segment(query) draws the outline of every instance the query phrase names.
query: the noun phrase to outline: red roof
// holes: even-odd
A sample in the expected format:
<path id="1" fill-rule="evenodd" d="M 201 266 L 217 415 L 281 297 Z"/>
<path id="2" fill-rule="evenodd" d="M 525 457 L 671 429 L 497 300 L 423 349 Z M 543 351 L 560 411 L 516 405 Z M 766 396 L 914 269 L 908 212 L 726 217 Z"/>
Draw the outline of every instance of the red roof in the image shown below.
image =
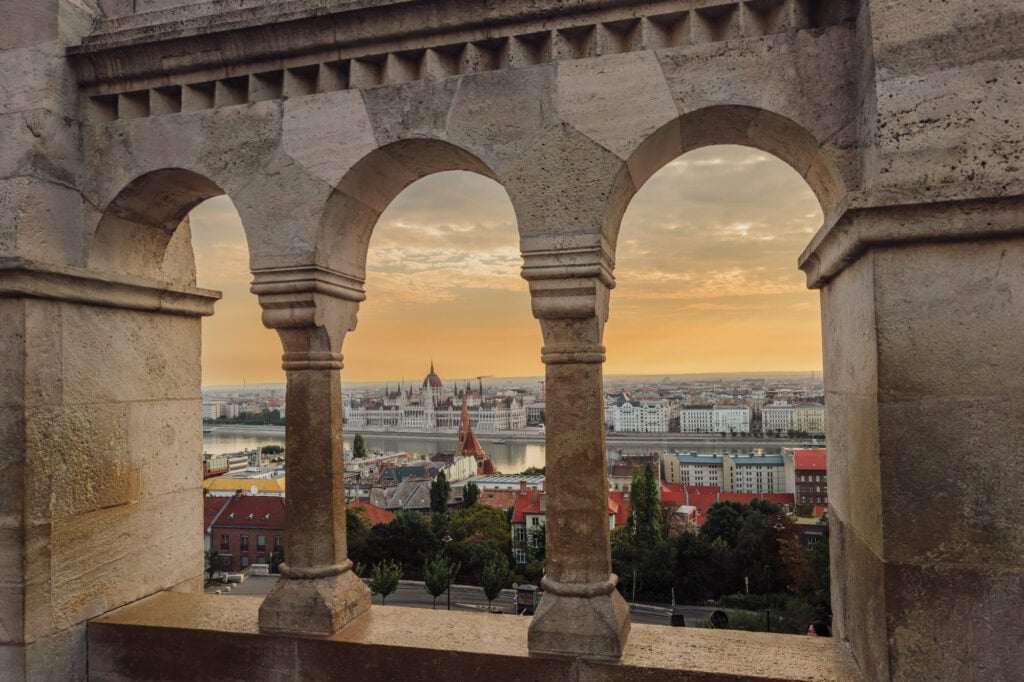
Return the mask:
<path id="1" fill-rule="evenodd" d="M 829 510 L 827 505 L 815 505 L 813 511 L 814 517 L 820 517 Z"/>
<path id="2" fill-rule="evenodd" d="M 229 498 L 229 502 L 220 515 L 215 523 L 216 527 L 280 529 L 285 529 L 285 498 L 273 496 L 249 496 L 243 495 Z"/>
<path id="3" fill-rule="evenodd" d="M 626 493 L 623 491 L 611 491 L 609 494 L 609 511 L 615 515 L 615 527 L 627 524 L 627 522 L 630 504 L 629 500 L 625 497 Z"/>
<path id="4" fill-rule="evenodd" d="M 668 483 L 661 483 L 661 499 L 663 503 L 670 503 L 676 506 L 689 505 L 698 506 L 693 502 L 694 496 L 717 496 L 720 491 L 719 486 L 703 486 Z"/>
<path id="5" fill-rule="evenodd" d="M 387 524 L 396 519 L 396 515 L 387 510 L 368 503 L 361 500 L 354 500 L 347 506 L 351 508 L 363 510 L 363 514 L 371 527 L 380 524 Z"/>
<path id="6" fill-rule="evenodd" d="M 518 490 L 514 491 L 495 489 L 486 489 L 480 492 L 479 503 L 505 510 L 513 509 L 515 507 L 517 498 L 519 494 Z"/>
<path id="7" fill-rule="evenodd" d="M 524 493 L 520 493 L 516 501 L 511 520 L 512 524 L 525 524 L 525 514 L 544 514 L 540 508 L 542 491 L 531 489 Z M 623 491 L 613 491 L 608 493 L 608 514 L 616 517 L 616 525 L 624 524 L 628 515 L 629 503 Z"/>
<path id="8" fill-rule="evenodd" d="M 230 497 L 216 496 L 206 496 L 204 499 L 204 522 L 203 529 L 208 529 L 217 517 L 220 512 L 227 504 L 230 500 Z"/>
<path id="9" fill-rule="evenodd" d="M 826 471 L 826 449 L 794 449 L 794 470 L 803 470 Z"/>
<path id="10" fill-rule="evenodd" d="M 696 523 L 701 526 L 706 519 L 708 509 L 717 502 L 724 501 L 732 501 L 747 504 L 756 499 L 763 499 L 780 505 L 794 505 L 794 497 L 793 493 L 751 493 L 721 492 L 718 486 L 687 486 L 680 484 L 662 483 L 662 500 L 680 506 L 687 505 L 697 508 Z"/>

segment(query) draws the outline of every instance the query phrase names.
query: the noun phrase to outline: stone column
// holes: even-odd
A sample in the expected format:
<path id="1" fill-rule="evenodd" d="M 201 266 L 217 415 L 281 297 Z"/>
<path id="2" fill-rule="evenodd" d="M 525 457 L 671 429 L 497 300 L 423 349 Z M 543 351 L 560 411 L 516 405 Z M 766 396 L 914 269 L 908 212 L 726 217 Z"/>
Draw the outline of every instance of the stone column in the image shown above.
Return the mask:
<path id="1" fill-rule="evenodd" d="M 605 358 L 602 337 L 612 279 L 607 246 L 596 236 L 554 239 L 524 239 L 524 277 L 529 281 L 534 315 L 539 319 L 544 339 L 542 358 L 546 366 L 546 576 L 541 580 L 544 596 L 530 626 L 528 639 L 530 654 L 579 657 L 597 660 L 619 660 L 630 628 L 628 606 L 616 589 L 617 577 L 611 573 L 602 364 Z"/>
<path id="2" fill-rule="evenodd" d="M 827 420 L 833 610 L 836 635 L 848 639 L 865 679 L 1016 679 L 1024 668 L 1024 627 L 1019 613 L 1024 600 L 1024 529 L 1018 514 L 1024 503 L 1024 269 L 1024 199 L 1016 198 L 852 210 L 801 259 L 812 286 L 821 287 Z"/>
<path id="3" fill-rule="evenodd" d="M 256 272 L 252 291 L 259 296 L 265 325 L 277 331 L 284 347 L 283 366 L 287 374 L 286 452 L 287 456 L 287 525 L 281 578 L 260 607 L 260 626 L 263 631 L 313 635 L 330 635 L 370 608 L 370 591 L 352 570 L 352 562 L 347 558 L 340 376 L 342 365 L 341 347 L 345 333 L 354 328 L 359 301 L 363 300 L 362 283 L 321 267 L 264 269 Z"/>

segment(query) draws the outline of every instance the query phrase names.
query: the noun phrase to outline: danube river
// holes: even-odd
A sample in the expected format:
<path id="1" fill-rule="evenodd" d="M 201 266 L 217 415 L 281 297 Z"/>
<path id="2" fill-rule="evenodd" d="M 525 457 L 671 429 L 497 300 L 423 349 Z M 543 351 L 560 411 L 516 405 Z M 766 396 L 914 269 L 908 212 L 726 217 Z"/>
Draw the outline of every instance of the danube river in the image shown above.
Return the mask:
<path id="1" fill-rule="evenodd" d="M 516 473 L 530 466 L 543 467 L 545 460 L 545 447 L 543 443 L 528 443 L 519 441 L 495 442 L 500 436 L 478 436 L 488 456 L 498 470 L 504 473 Z M 455 437 L 435 437 L 364 434 L 367 449 L 391 452 L 402 451 L 420 454 L 429 454 L 454 451 L 458 445 Z M 238 433 L 215 433 L 204 433 L 204 447 L 206 452 L 212 453 L 235 452 L 271 444 L 284 445 L 284 433 L 262 435 Z M 738 446 L 734 444 L 687 444 L 670 446 L 681 451 L 740 453 L 750 452 L 751 446 Z M 638 454 L 662 451 L 666 447 L 656 443 L 648 445 L 610 445 L 608 449 L 610 456 L 618 454 Z M 783 444 L 761 447 L 768 455 L 782 452 Z M 352 438 L 347 434 L 344 439 L 346 449 L 352 448 Z"/>

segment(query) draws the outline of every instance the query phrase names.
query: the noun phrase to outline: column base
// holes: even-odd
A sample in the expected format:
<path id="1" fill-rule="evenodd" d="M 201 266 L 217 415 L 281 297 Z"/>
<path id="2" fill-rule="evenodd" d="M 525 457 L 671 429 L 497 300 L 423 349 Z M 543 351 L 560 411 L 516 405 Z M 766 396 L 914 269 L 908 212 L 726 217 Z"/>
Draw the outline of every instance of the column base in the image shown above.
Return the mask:
<path id="1" fill-rule="evenodd" d="M 615 576 L 610 581 L 594 585 L 557 583 L 546 578 L 541 582 L 545 591 L 529 628 L 528 637 L 529 654 L 537 656 L 581 658 L 594 661 L 615 662 L 621 658 L 630 629 L 630 607 L 614 588 Z"/>
<path id="2" fill-rule="evenodd" d="M 341 572 L 313 577 L 290 575 L 286 567 L 282 567 L 282 576 L 260 606 L 259 621 L 261 631 L 272 633 L 318 636 L 333 634 L 370 608 L 371 591 L 347 565 Z"/>

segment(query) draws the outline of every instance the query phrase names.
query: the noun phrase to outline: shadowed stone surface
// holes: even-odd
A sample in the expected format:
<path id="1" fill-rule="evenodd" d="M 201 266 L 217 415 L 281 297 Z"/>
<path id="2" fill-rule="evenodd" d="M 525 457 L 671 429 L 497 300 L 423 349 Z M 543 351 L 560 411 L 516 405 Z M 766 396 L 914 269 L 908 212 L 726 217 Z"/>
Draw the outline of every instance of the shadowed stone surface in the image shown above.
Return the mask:
<path id="1" fill-rule="evenodd" d="M 188 594 L 160 594 L 89 623 L 91 680 L 161 679 L 172 680 L 245 679 L 236 662 L 243 660 L 273 679 L 292 680 L 332 677 L 356 662 L 369 678 L 422 680 L 480 678 L 499 680 L 647 680 L 859 680 L 855 665 L 842 641 L 791 636 L 637 625 L 620 664 L 599 664 L 570 659 L 536 658 L 527 653 L 528 618 L 393 607 L 376 607 L 334 635 L 317 639 L 260 634 L 256 624 L 260 598 Z M 176 653 L 185 649 L 192 653 L 184 660 Z"/>

